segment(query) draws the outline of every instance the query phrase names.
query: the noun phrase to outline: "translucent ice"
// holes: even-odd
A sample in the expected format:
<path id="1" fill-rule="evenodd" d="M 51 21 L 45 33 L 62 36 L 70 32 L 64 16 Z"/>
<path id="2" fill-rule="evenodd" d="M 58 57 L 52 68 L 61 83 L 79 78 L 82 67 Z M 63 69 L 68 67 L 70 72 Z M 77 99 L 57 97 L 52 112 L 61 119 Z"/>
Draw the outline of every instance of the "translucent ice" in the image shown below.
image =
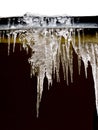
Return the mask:
<path id="1" fill-rule="evenodd" d="M 22 43 L 24 50 L 25 48 L 28 53 L 28 47 L 30 47 L 32 51 L 32 55 L 31 56 L 28 60 L 31 65 L 31 76 L 33 75 L 37 75 L 38 79 L 37 88 L 37 116 L 38 114 L 39 104 L 42 96 L 43 86 L 43 82 L 44 74 L 46 73 L 50 85 L 52 82 L 52 72 L 56 70 L 56 75 L 58 83 L 60 80 L 59 70 L 60 66 L 60 62 L 61 62 L 63 70 L 64 76 L 64 80 L 66 80 L 68 86 L 69 83 L 68 78 L 68 74 L 70 71 L 71 81 L 72 83 L 73 81 L 73 48 L 74 50 L 78 56 L 78 71 L 80 75 L 81 61 L 82 60 L 83 61 L 85 69 L 85 74 L 87 78 L 87 72 L 88 62 L 90 62 L 92 68 L 92 72 L 94 81 L 96 98 L 97 113 L 98 111 L 98 40 L 98 35 L 96 31 L 96 33 L 95 42 L 85 40 L 84 28 L 81 24 L 82 30 L 81 28 L 77 26 L 77 28 L 71 28 L 72 24 L 70 18 L 65 16 L 63 17 L 60 16 L 58 17 L 33 16 L 29 14 L 25 14 L 23 18 L 23 22 L 25 23 L 26 27 L 31 27 L 28 29 L 16 29 L 15 32 L 13 30 L 12 33 L 14 37 L 13 52 L 15 51 L 16 36 L 17 38 L 17 35 Z M 10 52 L 10 33 L 7 34 L 8 38 L 8 56 Z M 10 21 L 9 19 L 8 25 L 10 28 Z"/>

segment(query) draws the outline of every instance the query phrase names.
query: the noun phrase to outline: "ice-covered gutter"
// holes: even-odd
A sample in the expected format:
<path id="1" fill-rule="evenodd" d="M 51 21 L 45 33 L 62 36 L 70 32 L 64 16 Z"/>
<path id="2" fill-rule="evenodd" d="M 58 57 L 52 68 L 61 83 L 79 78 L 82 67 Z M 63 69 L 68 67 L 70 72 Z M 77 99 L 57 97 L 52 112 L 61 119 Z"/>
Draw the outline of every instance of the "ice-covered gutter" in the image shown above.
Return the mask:
<path id="1" fill-rule="evenodd" d="M 91 22 L 90 24 L 90 21 L 82 23 L 78 21 L 79 22 L 75 22 L 76 17 L 62 16 L 51 17 L 41 16 L 35 16 L 30 14 L 26 14 L 22 17 L 18 18 L 7 18 L 7 24 L 3 25 L 1 21 L 0 26 L 0 30 L 7 30 L 8 42 L 8 54 L 9 56 L 10 48 L 10 38 L 13 34 L 14 39 L 13 46 L 13 52 L 15 51 L 15 47 L 17 35 L 22 43 L 23 43 L 23 47 L 28 51 L 28 45 L 32 50 L 32 55 L 28 60 L 31 65 L 31 75 L 37 73 L 38 78 L 37 93 L 38 93 L 37 98 L 37 117 L 38 115 L 38 111 L 43 89 L 43 82 L 44 74 L 46 73 L 49 80 L 49 83 L 52 83 L 52 70 L 55 70 L 56 67 L 57 78 L 58 82 L 60 81 L 59 72 L 60 59 L 59 58 L 61 55 L 61 61 L 63 68 L 64 78 L 68 85 L 68 68 L 70 69 L 71 81 L 72 83 L 73 81 L 73 48 L 74 50 L 78 56 L 78 68 L 80 73 L 81 63 L 81 58 L 83 62 L 85 67 L 85 74 L 87 77 L 87 71 L 88 63 L 89 61 L 92 67 L 92 72 L 94 81 L 96 98 L 96 103 L 97 111 L 98 113 L 98 31 L 97 29 L 96 34 L 95 38 L 97 42 L 89 41 L 90 42 L 85 42 L 85 38 L 84 29 L 96 29 L 98 28 L 98 22 Z M 64 40 L 63 44 L 62 42 L 62 36 Z M 78 40 L 76 42 L 76 36 Z M 77 32 L 77 37 L 76 35 Z"/>

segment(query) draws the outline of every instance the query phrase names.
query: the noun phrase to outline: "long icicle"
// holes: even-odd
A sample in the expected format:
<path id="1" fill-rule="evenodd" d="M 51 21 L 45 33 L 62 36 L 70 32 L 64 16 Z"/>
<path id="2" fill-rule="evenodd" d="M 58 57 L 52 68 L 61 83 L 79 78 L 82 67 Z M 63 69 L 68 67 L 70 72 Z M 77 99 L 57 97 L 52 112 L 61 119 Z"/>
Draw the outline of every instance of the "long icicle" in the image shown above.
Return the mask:
<path id="1" fill-rule="evenodd" d="M 15 47 L 17 35 L 18 34 L 14 32 L 13 35 L 14 39 L 13 48 L 13 52 L 15 52 Z"/>
<path id="2" fill-rule="evenodd" d="M 8 35 L 8 56 L 10 53 L 10 33 L 6 35 Z"/>

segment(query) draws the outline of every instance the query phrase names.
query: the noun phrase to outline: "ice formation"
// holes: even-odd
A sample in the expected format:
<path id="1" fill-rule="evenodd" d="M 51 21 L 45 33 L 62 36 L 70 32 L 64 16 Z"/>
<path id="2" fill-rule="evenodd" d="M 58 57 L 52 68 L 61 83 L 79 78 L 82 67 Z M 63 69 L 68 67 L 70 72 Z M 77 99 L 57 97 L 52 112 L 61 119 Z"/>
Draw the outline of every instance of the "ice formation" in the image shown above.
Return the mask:
<path id="1" fill-rule="evenodd" d="M 10 31 L 11 32 L 7 34 L 8 38 L 8 56 L 10 53 L 10 36 L 13 36 L 14 40 L 13 51 L 14 53 L 15 49 L 16 38 L 18 34 L 19 38 L 23 45 L 24 49 L 28 52 L 28 45 L 32 50 L 32 55 L 28 60 L 31 65 L 31 77 L 33 73 L 34 74 L 37 74 L 38 79 L 37 90 L 37 113 L 38 115 L 39 104 L 41 99 L 43 88 L 43 80 L 45 72 L 46 72 L 49 82 L 50 83 L 52 83 L 52 70 L 56 71 L 55 70 L 56 67 L 57 80 L 59 83 L 60 79 L 59 74 L 60 56 L 61 57 L 61 61 L 63 68 L 64 78 L 68 85 L 68 67 L 70 70 L 71 82 L 73 82 L 73 48 L 74 50 L 78 56 L 78 70 L 80 74 L 81 62 L 81 58 L 83 62 L 85 67 L 85 74 L 87 78 L 87 73 L 88 61 L 89 61 L 92 67 L 92 72 L 94 81 L 95 89 L 96 101 L 97 113 L 98 111 L 98 42 L 92 43 L 92 41 L 86 42 L 85 43 L 84 34 L 84 28 L 72 28 L 71 25 L 71 21 L 69 17 L 41 17 L 37 16 L 32 17 L 32 15 L 25 15 L 23 20 L 26 24 L 26 27 L 29 27 L 29 29 L 18 29 Z M 96 41 L 98 40 L 97 31 L 96 33 Z M 78 40 L 76 42 L 76 31 L 77 33 L 77 38 Z M 8 26 L 10 26 L 9 23 Z M 81 37 L 82 34 L 82 39 Z"/>

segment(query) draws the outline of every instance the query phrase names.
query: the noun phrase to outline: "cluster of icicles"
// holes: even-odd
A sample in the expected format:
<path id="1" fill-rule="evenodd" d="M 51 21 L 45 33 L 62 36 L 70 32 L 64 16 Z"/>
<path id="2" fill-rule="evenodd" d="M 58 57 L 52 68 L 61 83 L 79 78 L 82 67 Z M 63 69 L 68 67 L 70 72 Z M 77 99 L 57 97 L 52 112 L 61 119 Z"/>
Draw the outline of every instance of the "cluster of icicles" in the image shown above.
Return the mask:
<path id="1" fill-rule="evenodd" d="M 61 55 L 61 60 L 63 68 L 64 78 L 68 85 L 68 68 L 70 69 L 71 81 L 72 83 L 73 81 L 73 48 L 74 50 L 78 56 L 78 66 L 79 72 L 80 74 L 81 62 L 81 58 L 84 63 L 85 69 L 85 74 L 87 77 L 87 73 L 88 61 L 89 61 L 92 67 L 92 72 L 94 81 L 96 98 L 97 113 L 98 111 L 98 43 L 92 43 L 91 41 L 86 43 L 84 37 L 84 30 L 82 29 L 66 29 L 68 28 L 62 29 L 56 29 L 42 28 L 44 29 L 39 28 L 36 29 L 22 30 L 11 31 L 13 32 L 8 33 L 8 54 L 9 56 L 10 48 L 10 35 L 13 35 L 14 39 L 13 52 L 15 51 L 15 46 L 17 35 L 18 33 L 18 36 L 23 45 L 24 49 L 26 49 L 28 53 L 28 45 L 32 50 L 32 55 L 28 60 L 31 65 L 31 76 L 36 73 L 38 77 L 38 81 L 37 90 L 38 95 L 37 100 L 38 98 L 37 105 L 37 112 L 38 114 L 39 104 L 40 102 L 43 89 L 43 80 L 45 72 L 46 72 L 49 82 L 50 83 L 52 83 L 52 70 L 56 68 L 57 78 L 58 82 L 60 81 L 59 72 L 60 58 L 59 58 Z M 76 42 L 76 30 L 77 32 L 77 38 L 78 40 Z M 82 39 L 81 40 L 80 31 L 82 32 L 81 35 L 82 35 Z M 97 35 L 96 34 L 96 39 L 98 39 Z M 40 95 L 40 100 L 39 97 L 39 93 Z M 63 37 L 63 41 L 62 43 L 62 39 Z"/>

